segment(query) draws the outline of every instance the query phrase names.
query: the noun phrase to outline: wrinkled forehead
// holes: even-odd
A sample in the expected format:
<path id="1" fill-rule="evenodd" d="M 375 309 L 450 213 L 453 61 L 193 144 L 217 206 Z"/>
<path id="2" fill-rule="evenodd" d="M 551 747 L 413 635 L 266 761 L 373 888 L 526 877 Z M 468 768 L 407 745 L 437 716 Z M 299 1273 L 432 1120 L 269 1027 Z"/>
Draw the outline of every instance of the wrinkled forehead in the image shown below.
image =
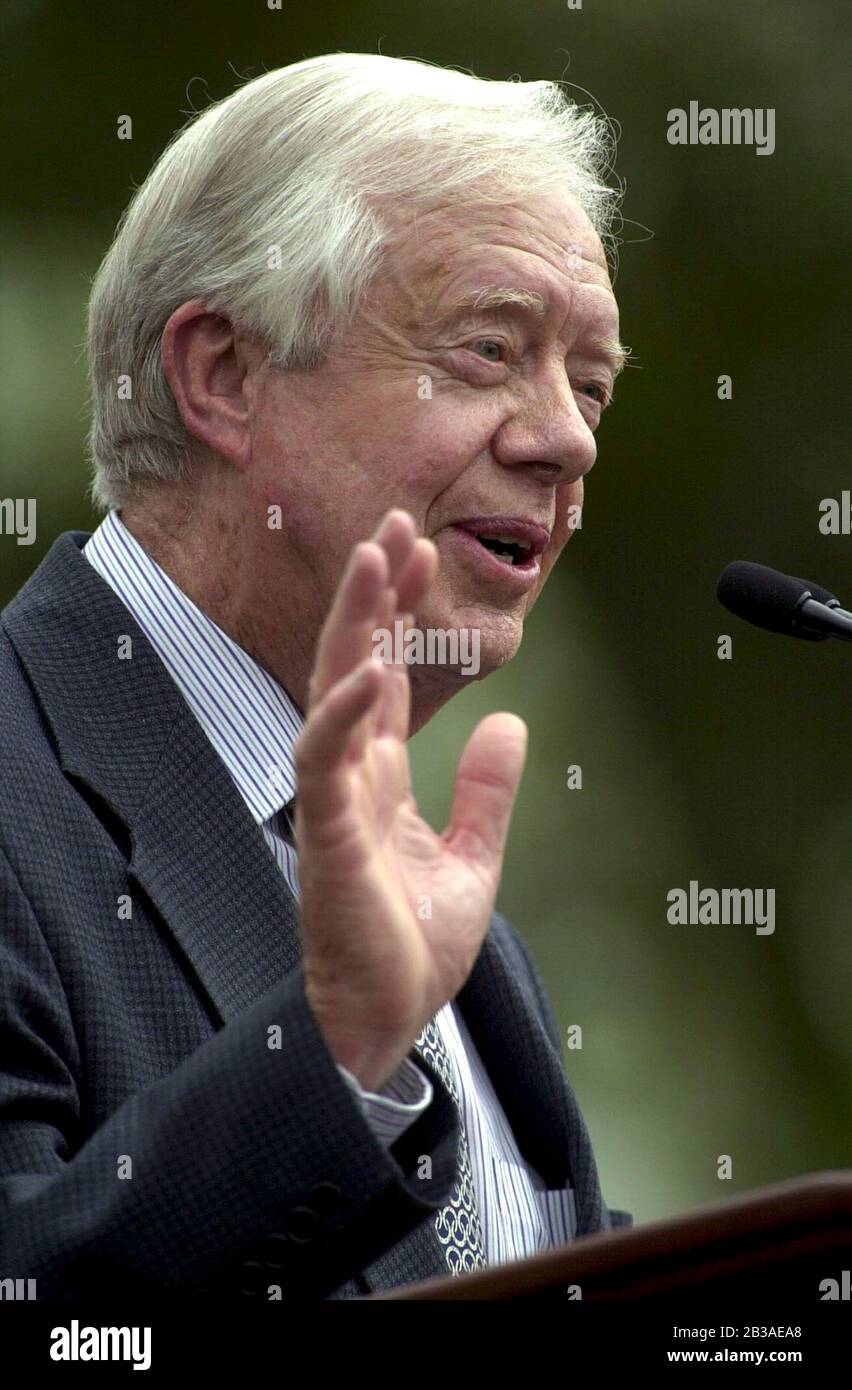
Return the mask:
<path id="1" fill-rule="evenodd" d="M 390 303 L 409 323 L 431 318 L 471 280 L 488 270 L 489 278 L 519 275 L 532 293 L 558 290 L 568 282 L 597 290 L 613 302 L 611 281 L 602 244 L 589 219 L 576 200 L 566 195 L 541 195 L 523 204 L 440 204 L 418 208 L 394 208 L 382 279 Z"/>

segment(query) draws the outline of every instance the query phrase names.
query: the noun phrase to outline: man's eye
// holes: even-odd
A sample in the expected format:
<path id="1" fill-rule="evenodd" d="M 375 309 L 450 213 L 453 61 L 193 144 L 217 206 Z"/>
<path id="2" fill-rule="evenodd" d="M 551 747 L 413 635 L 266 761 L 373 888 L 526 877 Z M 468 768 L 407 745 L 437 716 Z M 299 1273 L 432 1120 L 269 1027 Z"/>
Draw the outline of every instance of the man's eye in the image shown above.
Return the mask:
<path id="1" fill-rule="evenodd" d="M 580 389 L 588 393 L 596 393 L 595 397 L 601 405 L 605 407 L 609 402 L 609 395 L 605 388 L 596 383 L 590 382 L 582 385 Z"/>
<path id="2" fill-rule="evenodd" d="M 472 344 L 473 350 L 484 347 L 495 349 L 498 355 L 485 359 L 494 362 L 499 362 L 501 359 L 499 354 L 503 351 L 504 345 L 497 340 L 485 339 L 478 340 Z"/>

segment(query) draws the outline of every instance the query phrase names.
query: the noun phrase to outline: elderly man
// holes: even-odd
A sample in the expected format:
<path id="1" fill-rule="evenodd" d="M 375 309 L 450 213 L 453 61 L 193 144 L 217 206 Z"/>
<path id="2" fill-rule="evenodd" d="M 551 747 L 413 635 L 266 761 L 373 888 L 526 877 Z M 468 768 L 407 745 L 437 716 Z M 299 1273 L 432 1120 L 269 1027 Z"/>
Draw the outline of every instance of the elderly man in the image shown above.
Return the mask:
<path id="1" fill-rule="evenodd" d="M 525 726 L 509 713 L 486 717 L 461 755 L 448 828 L 439 836 L 420 817 L 410 788 L 406 740 L 466 683 L 459 661 L 411 664 L 373 659 L 377 631 L 475 632 L 483 676 L 515 655 L 526 617 L 573 528 L 602 415 L 625 357 L 602 243 L 615 198 L 604 182 L 609 152 L 605 124 L 547 83 L 496 82 L 384 56 L 335 54 L 267 73 L 200 115 L 171 144 L 132 201 L 92 288 L 89 329 L 94 496 L 108 515 L 93 535 L 65 533 L 3 615 L 0 667 L 3 694 L 0 991 L 0 1273 L 36 1279 L 40 1298 L 96 1293 L 340 1298 L 514 1259 L 631 1220 L 603 1203 L 588 1134 L 562 1064 L 559 1034 L 537 970 L 519 936 L 493 909 L 509 818 L 524 759 Z"/>

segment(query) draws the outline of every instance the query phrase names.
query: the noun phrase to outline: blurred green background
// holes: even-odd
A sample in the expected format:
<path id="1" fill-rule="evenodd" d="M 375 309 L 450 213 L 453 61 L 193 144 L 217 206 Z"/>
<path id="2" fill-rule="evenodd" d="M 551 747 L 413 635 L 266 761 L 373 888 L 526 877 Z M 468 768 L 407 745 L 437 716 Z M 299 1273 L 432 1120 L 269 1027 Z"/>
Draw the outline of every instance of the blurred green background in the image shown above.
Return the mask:
<path id="1" fill-rule="evenodd" d="M 643 1221 L 852 1159 L 852 758 L 848 724 L 852 670 L 847 647 L 791 642 L 744 626 L 716 605 L 715 578 L 729 559 L 750 558 L 813 578 L 852 603 L 852 537 L 819 533 L 819 501 L 852 486 L 843 426 L 849 390 L 849 334 L 841 316 L 849 249 L 848 6 L 838 0 L 587 0 L 578 11 L 554 0 L 446 0 L 269 7 L 264 3 L 52 3 L 10 0 L 3 4 L 2 496 L 38 497 L 38 543 L 26 548 L 0 537 L 0 605 L 12 596 L 60 532 L 97 524 L 85 501 L 87 400 L 83 340 L 87 289 L 129 196 L 185 115 L 262 71 L 326 51 L 374 51 L 470 68 L 480 77 L 562 78 L 589 92 L 622 129 L 616 170 L 627 186 L 616 292 L 633 358 L 602 428 L 582 524 L 528 627 L 525 644 L 510 668 L 465 692 L 413 742 L 416 781 L 425 813 L 441 824 L 458 752 L 477 719 L 496 707 L 516 710 L 530 725 L 530 757 L 513 824 L 500 901 L 539 959 L 563 1031 L 580 1023 L 584 1046 L 565 1055 L 595 1145 L 606 1199 Z M 759 157 L 751 147 L 670 147 L 667 111 L 696 100 L 703 106 L 776 108 L 776 153 Z M 669 926 L 666 893 L 694 879 L 703 887 L 776 888 L 776 933 L 759 937 L 750 926 Z M 116 140 L 118 115 L 133 115 L 134 140 Z M 717 376 L 733 376 L 733 400 L 717 400 Z M 719 634 L 733 636 L 733 660 L 716 659 Z M 583 790 L 566 789 L 568 765 L 582 765 Z M 733 1156 L 733 1180 L 718 1180 L 718 1155 Z"/>

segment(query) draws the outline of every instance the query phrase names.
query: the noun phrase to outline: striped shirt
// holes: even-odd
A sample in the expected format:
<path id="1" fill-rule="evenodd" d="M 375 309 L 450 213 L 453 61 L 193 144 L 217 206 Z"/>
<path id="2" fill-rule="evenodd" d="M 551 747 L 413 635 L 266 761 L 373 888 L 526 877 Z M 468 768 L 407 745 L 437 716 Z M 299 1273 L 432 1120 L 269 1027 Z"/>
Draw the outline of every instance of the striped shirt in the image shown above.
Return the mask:
<path id="1" fill-rule="evenodd" d="M 124 526 L 116 508 L 107 515 L 83 548 L 86 558 L 120 598 L 154 648 L 230 774 L 297 901 L 299 893 L 297 854 L 289 831 L 291 806 L 296 790 L 293 748 L 304 718 L 283 687 L 185 595 Z M 572 1239 L 577 1228 L 573 1190 L 548 1190 L 540 1176 L 522 1157 L 506 1116 L 459 1010 L 451 1000 L 434 1017 L 454 1070 L 488 1264 L 517 1260 Z M 433 1084 L 408 1057 L 378 1093 L 366 1092 L 346 1069 L 339 1067 L 377 1141 L 388 1148 L 433 1101 Z"/>

